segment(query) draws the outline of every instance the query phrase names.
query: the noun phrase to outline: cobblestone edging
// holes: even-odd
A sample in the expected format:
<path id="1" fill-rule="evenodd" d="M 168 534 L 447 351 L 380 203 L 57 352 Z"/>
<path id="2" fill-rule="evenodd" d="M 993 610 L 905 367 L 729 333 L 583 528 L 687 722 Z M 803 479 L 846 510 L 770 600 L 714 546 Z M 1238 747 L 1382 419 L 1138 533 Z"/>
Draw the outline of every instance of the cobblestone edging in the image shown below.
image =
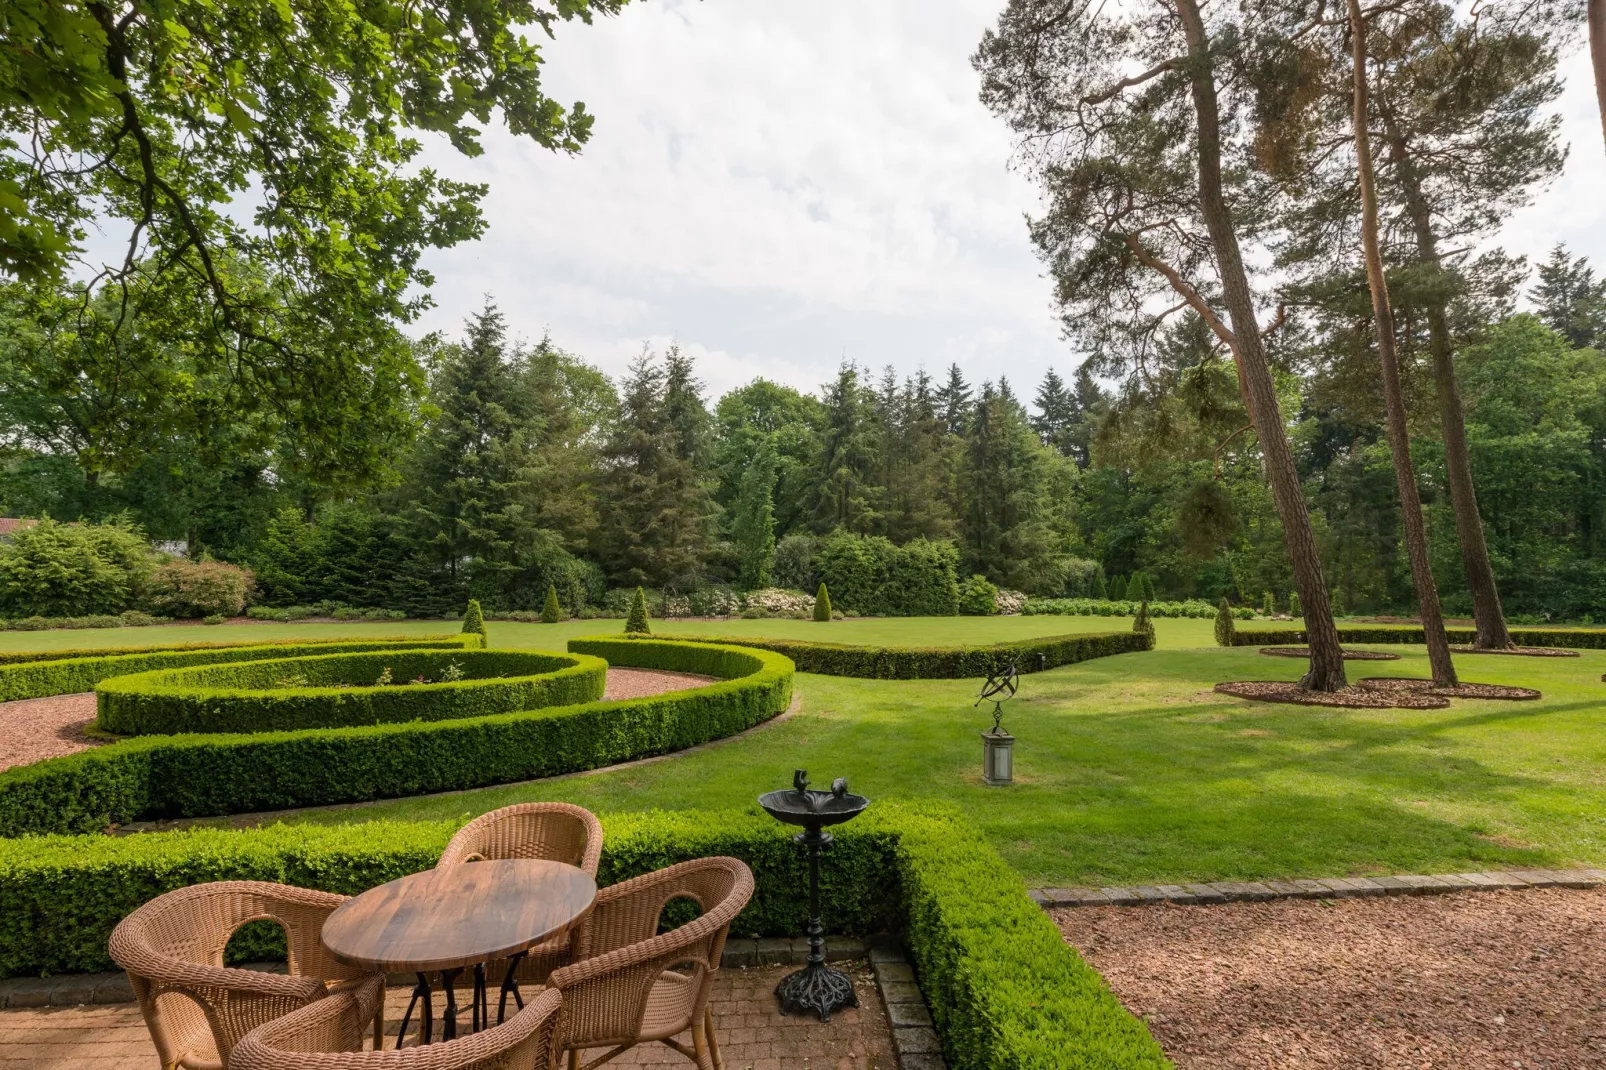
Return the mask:
<path id="1" fill-rule="evenodd" d="M 876 983 L 887 1012 L 895 1049 L 901 1070 L 947 1070 L 931 1015 L 902 948 L 892 940 L 874 942 L 870 949 L 869 956 Z"/>
<path id="2" fill-rule="evenodd" d="M 1264 901 L 1289 898 L 1332 899 L 1541 888 L 1583 889 L 1606 886 L 1606 869 L 1577 869 L 1573 870 L 1520 870 L 1431 875 L 1407 875 L 1361 878 L 1270 880 L 1255 882 L 1221 882 L 1097 888 L 1083 887 L 1038 889 L 1028 893 L 1042 908 L 1118 905 L 1133 906 L 1157 903 L 1180 905 L 1210 905 L 1238 901 Z"/>

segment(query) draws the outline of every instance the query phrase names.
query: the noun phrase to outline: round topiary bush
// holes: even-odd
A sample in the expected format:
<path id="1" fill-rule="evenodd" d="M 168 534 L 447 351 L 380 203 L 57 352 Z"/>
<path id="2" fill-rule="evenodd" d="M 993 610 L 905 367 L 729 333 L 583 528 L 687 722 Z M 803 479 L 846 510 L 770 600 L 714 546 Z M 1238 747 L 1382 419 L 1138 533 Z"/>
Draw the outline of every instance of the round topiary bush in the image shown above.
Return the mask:
<path id="1" fill-rule="evenodd" d="M 584 655 L 502 650 L 400 650 L 281 658 L 160 670 L 116 677 L 97 685 L 99 728 L 126 735 L 196 733 L 247 733 L 455 719 L 595 701 L 603 696 L 607 665 L 602 659 Z"/>

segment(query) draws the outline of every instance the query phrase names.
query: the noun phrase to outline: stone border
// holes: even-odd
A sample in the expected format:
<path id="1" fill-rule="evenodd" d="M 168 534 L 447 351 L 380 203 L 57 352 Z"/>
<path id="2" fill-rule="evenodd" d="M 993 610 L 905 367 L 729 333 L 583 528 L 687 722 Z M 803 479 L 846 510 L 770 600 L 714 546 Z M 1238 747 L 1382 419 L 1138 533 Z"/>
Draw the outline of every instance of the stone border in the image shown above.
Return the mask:
<path id="1" fill-rule="evenodd" d="M 1360 878 L 1269 880 L 1254 882 L 1221 882 L 1096 888 L 1080 887 L 1030 890 L 1029 895 L 1044 909 L 1089 906 L 1135 906 L 1159 903 L 1178 905 L 1212 905 L 1237 901 L 1266 901 L 1278 899 L 1334 899 L 1557 887 L 1583 889 L 1606 886 L 1606 869 L 1577 869 L 1573 870 L 1520 870 L 1431 875 L 1407 875 Z"/>
<path id="2" fill-rule="evenodd" d="M 903 949 L 893 940 L 884 938 L 871 943 L 870 960 L 877 986 L 887 1013 L 900 1070 L 948 1070 L 932 1018 Z"/>

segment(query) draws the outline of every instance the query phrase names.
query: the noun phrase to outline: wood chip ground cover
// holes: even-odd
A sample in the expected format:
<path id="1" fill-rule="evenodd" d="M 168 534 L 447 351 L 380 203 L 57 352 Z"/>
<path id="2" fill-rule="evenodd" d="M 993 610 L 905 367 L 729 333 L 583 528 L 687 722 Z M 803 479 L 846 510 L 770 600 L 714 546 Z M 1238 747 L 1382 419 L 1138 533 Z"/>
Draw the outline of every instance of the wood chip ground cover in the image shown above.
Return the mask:
<path id="1" fill-rule="evenodd" d="M 1450 704 L 1446 698 L 1414 691 L 1375 690 L 1352 687 L 1338 692 L 1320 692 L 1301 688 L 1296 681 L 1239 681 L 1215 684 L 1215 692 L 1258 701 L 1340 708 L 1383 709 L 1394 708 L 1431 710 L 1445 708 Z"/>
<path id="2" fill-rule="evenodd" d="M 1399 654 L 1378 651 L 1356 650 L 1344 649 L 1343 654 L 1344 660 L 1400 661 Z M 1258 651 L 1263 655 L 1269 656 L 1308 659 L 1310 655 L 1309 646 L 1279 646 L 1262 648 Z"/>

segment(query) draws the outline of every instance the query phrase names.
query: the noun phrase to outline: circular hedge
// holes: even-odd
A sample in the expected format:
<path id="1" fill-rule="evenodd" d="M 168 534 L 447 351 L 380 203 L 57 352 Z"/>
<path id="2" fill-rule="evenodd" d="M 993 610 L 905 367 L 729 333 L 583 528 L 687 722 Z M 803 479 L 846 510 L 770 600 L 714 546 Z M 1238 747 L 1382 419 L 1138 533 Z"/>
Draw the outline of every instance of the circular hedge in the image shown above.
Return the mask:
<path id="1" fill-rule="evenodd" d="M 608 663 L 594 656 L 509 650 L 414 650 L 360 652 L 280 658 L 149 671 L 104 680 L 97 686 L 98 728 L 123 735 L 167 735 L 183 733 L 249 733 L 457 719 L 595 701 L 603 697 Z"/>

